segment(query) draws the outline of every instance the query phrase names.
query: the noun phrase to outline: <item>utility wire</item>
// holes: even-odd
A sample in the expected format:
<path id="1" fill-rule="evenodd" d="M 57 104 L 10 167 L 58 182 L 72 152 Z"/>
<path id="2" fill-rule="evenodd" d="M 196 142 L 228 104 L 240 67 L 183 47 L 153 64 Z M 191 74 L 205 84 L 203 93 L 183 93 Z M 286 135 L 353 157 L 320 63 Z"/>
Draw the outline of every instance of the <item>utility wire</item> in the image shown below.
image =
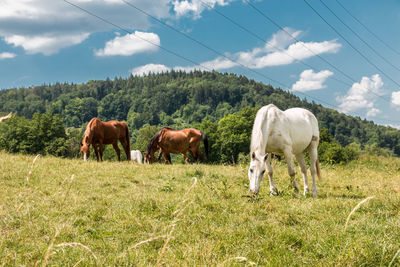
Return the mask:
<path id="1" fill-rule="evenodd" d="M 242 0 L 246 3 L 261 15 L 277 27 L 284 32 L 294 40 L 298 42 L 304 47 L 311 53 L 315 56 L 316 56 L 327 64 L 346 77 L 354 83 L 356 82 L 356 80 L 338 68 L 321 56 L 316 53 L 307 46 L 302 42 L 295 37 L 289 32 L 272 19 L 259 9 L 255 6 L 248 0 Z"/>
<path id="2" fill-rule="evenodd" d="M 121 1 L 140 12 L 153 19 L 165 26 L 178 33 L 182 35 L 196 43 L 208 49 L 230 61 L 235 63 L 261 76 L 277 83 L 290 90 L 290 87 L 279 81 L 272 79 L 265 75 L 248 67 L 241 63 L 230 58 L 206 44 L 203 43 L 183 32 L 157 18 L 140 8 L 130 2 L 125 0 L 121 0 Z M 318 101 L 327 105 L 335 109 L 338 109 L 338 107 L 331 104 L 320 99 L 311 96 L 306 93 L 295 91 L 305 96 Z M 236 25 L 240 27 L 244 30 L 244 27 L 239 26 L 240 25 L 226 17 L 229 20 Z M 359 114 L 352 112 L 360 117 L 363 117 Z M 259 37 L 262 41 L 266 42 L 266 41 Z M 292 35 L 285 30 L 287 34 Z M 394 122 L 400 122 L 398 121 L 391 121 Z M 203 4 L 205 3 L 200 0 Z M 298 41 L 297 39 L 294 40 Z"/>
<path id="3" fill-rule="evenodd" d="M 375 49 L 368 43 L 356 32 L 349 26 L 328 6 L 321 0 L 320 1 L 336 18 L 348 29 L 361 41 L 369 48 L 379 57 L 395 69 L 399 71 L 400 71 L 400 68 L 399 68 L 391 63 L 390 61 L 383 56 Z"/>
<path id="4" fill-rule="evenodd" d="M 393 52 L 398 55 L 400 55 L 400 52 L 399 52 L 396 50 L 390 45 L 381 38 L 371 30 L 363 23 L 356 17 L 346 8 L 337 0 L 336 1 L 351 17 L 355 20 L 366 30 L 378 40 Z"/>
<path id="5" fill-rule="evenodd" d="M 129 34 L 133 34 L 131 32 L 116 24 L 93 13 L 73 3 L 72 3 L 67 0 L 61 0 L 76 8 L 98 19 L 119 29 Z M 178 54 L 157 44 L 143 38 L 141 38 L 137 36 L 134 36 L 140 39 L 158 47 L 180 58 L 199 66 L 201 66 L 200 64 L 196 62 Z M 332 107 L 334 109 L 338 110 L 338 107 L 327 102 L 302 92 L 296 91 L 298 93 L 315 100 L 325 104 L 328 106 Z M 289 90 L 291 89 L 286 85 L 278 81 L 276 81 L 262 74 L 263 73 L 255 72 L 257 73 L 265 78 L 269 79 L 275 82 L 276 82 Z M 400 121 L 394 121 L 381 118 L 381 120 L 383 121 L 400 123 Z M 357 116 L 362 117 L 361 115 L 354 112 L 352 113 L 356 115 Z M 208 70 L 209 69 L 203 66 L 202 67 Z M 244 66 L 246 68 L 250 70 L 252 69 L 250 69 Z M 376 119 L 380 119 L 380 118 L 376 118 Z"/>
<path id="6" fill-rule="evenodd" d="M 321 71 L 320 69 L 316 68 L 302 60 L 296 58 L 288 53 L 283 49 L 279 47 L 274 45 L 270 42 L 269 42 L 250 30 L 244 27 L 229 17 L 228 17 L 216 9 L 201 0 L 199 0 L 203 5 L 211 9 L 215 12 L 229 21 L 233 24 L 254 37 L 259 40 L 273 48 L 280 51 L 296 61 L 297 61 L 307 67 L 312 69 L 316 71 Z M 352 85 L 344 81 L 338 79 L 334 77 L 330 78 L 333 79 L 341 83 L 351 87 Z"/>
<path id="7" fill-rule="evenodd" d="M 334 27 L 316 10 L 305 0 L 302 0 L 325 22 L 332 30 L 333 30 L 344 40 L 363 58 L 371 65 L 381 73 L 387 78 L 400 87 L 400 84 L 398 83 L 394 80 L 366 57 L 364 54 L 353 45 L 338 31 L 337 31 L 335 27 Z M 369 90 L 370 92 L 384 100 L 390 103 L 390 100 L 389 100 L 384 97 L 377 94 L 372 91 Z"/>
<path id="8" fill-rule="evenodd" d="M 143 10 L 129 2 L 124 0 L 120 0 L 125 3 L 131 7 L 144 14 L 157 21 L 165 26 L 182 35 L 196 43 L 211 51 L 220 56 L 242 67 L 267 79 L 284 86 L 284 87 L 288 87 L 282 83 L 267 76 L 262 73 L 259 72 L 229 57 L 209 46 L 201 42 L 187 34 L 177 29 L 155 17 Z"/>
<path id="9" fill-rule="evenodd" d="M 118 25 L 112 22 L 93 13 L 67 0 L 61 0 L 76 8 L 100 20 L 117 28 L 129 34 L 133 34 L 133 32 L 129 31 Z M 199 64 L 194 61 L 176 53 L 173 51 L 163 47 L 151 41 L 141 37 L 137 35 L 134 35 L 134 37 L 151 44 L 171 54 L 184 60 L 196 65 L 198 65 L 209 71 L 213 71 L 208 68 Z"/>

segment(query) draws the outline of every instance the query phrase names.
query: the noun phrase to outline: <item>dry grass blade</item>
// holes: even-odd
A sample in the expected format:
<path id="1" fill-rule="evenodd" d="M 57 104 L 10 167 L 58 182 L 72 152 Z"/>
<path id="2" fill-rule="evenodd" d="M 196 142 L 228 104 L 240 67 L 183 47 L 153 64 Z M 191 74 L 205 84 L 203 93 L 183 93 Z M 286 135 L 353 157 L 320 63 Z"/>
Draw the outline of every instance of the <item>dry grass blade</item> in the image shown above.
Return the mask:
<path id="1" fill-rule="evenodd" d="M 399 254 L 400 253 L 400 249 L 399 249 L 396 254 L 395 254 L 393 258 L 389 264 L 388 267 L 391 267 L 394 262 Z"/>
<path id="2" fill-rule="evenodd" d="M 72 186 L 72 183 L 75 177 L 75 176 L 76 175 L 72 174 L 70 179 L 70 183 L 68 188 L 66 192 L 62 203 L 64 203 L 68 195 L 68 193 L 69 193 Z"/>
<path id="3" fill-rule="evenodd" d="M 253 262 L 248 260 L 246 257 L 239 256 L 237 257 L 230 258 L 219 264 L 217 265 L 219 266 L 223 266 L 228 262 L 235 260 L 235 261 L 246 262 L 250 265 L 255 265 L 257 264 Z"/>
<path id="4" fill-rule="evenodd" d="M 174 216 L 176 214 L 175 220 L 173 221 L 171 230 L 170 231 L 167 235 L 167 239 L 165 241 L 157 260 L 156 266 L 160 266 L 160 263 L 164 253 L 165 253 L 165 251 L 175 229 L 176 223 L 179 217 L 182 213 L 187 207 L 188 205 L 192 203 L 191 201 L 190 203 L 184 206 L 184 208 L 174 212 Z M 194 182 L 191 187 L 187 190 L 184 196 L 185 198 L 189 193 L 194 187 L 197 183 L 197 179 L 196 177 L 192 177 L 194 178 Z M 181 203 L 182 204 L 186 202 L 187 200 L 188 199 L 184 199 Z"/>
<path id="5" fill-rule="evenodd" d="M 76 242 L 72 242 L 70 243 L 62 243 L 55 246 L 58 247 L 75 247 L 77 246 L 82 248 L 90 252 L 90 253 L 96 261 L 97 259 L 97 257 L 96 256 L 90 248 L 80 243 Z"/>
<path id="6" fill-rule="evenodd" d="M 56 230 L 54 237 L 53 237 L 49 246 L 47 250 L 43 260 L 43 265 L 41 266 L 46 266 L 50 255 L 50 252 L 54 245 L 56 238 L 58 235 L 59 234 L 59 230 Z"/>
<path id="7" fill-rule="evenodd" d="M 40 155 L 41 154 L 37 154 L 35 158 L 34 158 L 30 169 L 26 177 L 27 184 L 28 183 L 29 183 L 30 176 L 33 170 L 34 164 L 36 160 L 37 160 Z"/>
<path id="8" fill-rule="evenodd" d="M 79 265 L 83 260 L 84 259 L 80 259 L 77 263 L 72 266 L 75 267 Z"/>
<path id="9" fill-rule="evenodd" d="M 350 213 L 347 218 L 345 226 L 345 230 L 346 230 L 350 219 L 354 212 L 359 209 L 362 204 L 373 198 L 374 198 L 374 196 L 370 196 L 358 203 Z"/>
<path id="10" fill-rule="evenodd" d="M 153 237 L 143 241 L 139 242 L 132 246 L 133 247 L 128 248 L 128 250 L 133 249 L 135 249 L 140 246 L 146 243 L 148 243 L 159 239 L 163 239 L 167 237 L 167 235 L 160 235 L 162 236 Z"/>

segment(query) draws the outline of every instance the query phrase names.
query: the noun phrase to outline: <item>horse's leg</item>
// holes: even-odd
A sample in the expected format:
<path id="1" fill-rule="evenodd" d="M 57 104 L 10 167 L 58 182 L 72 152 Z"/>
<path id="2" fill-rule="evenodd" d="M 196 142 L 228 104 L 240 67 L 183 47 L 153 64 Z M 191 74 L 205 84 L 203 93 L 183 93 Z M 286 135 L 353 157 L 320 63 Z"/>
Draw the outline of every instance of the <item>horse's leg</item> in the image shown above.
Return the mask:
<path id="1" fill-rule="evenodd" d="M 120 150 L 118 146 L 118 143 L 116 142 L 112 144 L 115 151 L 116 152 L 118 161 L 120 161 Z"/>
<path id="2" fill-rule="evenodd" d="M 317 197 L 317 190 L 315 177 L 316 173 L 316 163 L 318 156 L 317 148 L 318 144 L 318 142 L 316 141 L 312 141 L 310 147 L 310 170 L 312 178 L 313 184 L 312 189 L 313 193 L 313 197 Z"/>
<path id="3" fill-rule="evenodd" d="M 100 161 L 103 161 L 103 144 L 101 140 L 99 143 L 99 147 Z"/>
<path id="4" fill-rule="evenodd" d="M 182 152 L 182 156 L 184 157 L 186 163 L 189 164 L 189 159 L 186 154 L 186 152 Z"/>
<path id="5" fill-rule="evenodd" d="M 204 161 L 204 159 L 201 152 L 200 151 L 199 149 L 197 152 L 198 159 L 199 158 L 201 163 L 205 162 Z"/>
<path id="6" fill-rule="evenodd" d="M 293 155 L 290 147 L 289 146 L 285 148 L 284 153 L 287 163 L 288 167 L 288 171 L 289 175 L 291 178 L 292 183 L 296 193 L 300 192 L 299 191 L 299 188 L 296 182 L 295 177 L 295 170 L 294 166 Z"/>
<path id="7" fill-rule="evenodd" d="M 274 184 L 273 177 L 273 170 L 271 164 L 271 153 L 269 153 L 268 156 L 268 158 L 266 162 L 266 166 L 268 174 L 269 181 L 270 185 L 270 195 L 277 195 L 278 192 Z"/>
<path id="8" fill-rule="evenodd" d="M 197 153 L 196 152 L 191 150 L 192 149 L 189 149 L 189 153 L 190 153 L 195 163 L 197 160 Z"/>
<path id="9" fill-rule="evenodd" d="M 120 141 L 122 145 L 126 155 L 128 161 L 130 158 L 130 152 L 128 146 L 128 144 L 125 138 L 121 138 Z"/>
<path id="10" fill-rule="evenodd" d="M 163 154 L 162 149 L 161 146 L 158 153 L 158 162 L 161 163 L 161 157 L 163 156 L 166 164 L 167 161 L 167 158 L 165 154 L 164 156 L 164 152 Z"/>
<path id="11" fill-rule="evenodd" d="M 97 145 L 99 144 L 94 143 L 93 146 L 94 151 L 97 159 L 98 162 L 99 160 L 99 155 Z"/>
<path id="12" fill-rule="evenodd" d="M 300 153 L 296 155 L 296 158 L 299 164 L 300 168 L 301 171 L 303 176 L 304 182 L 304 195 L 306 196 L 309 192 L 309 187 L 307 173 L 307 168 L 306 164 L 304 160 L 303 153 Z"/>

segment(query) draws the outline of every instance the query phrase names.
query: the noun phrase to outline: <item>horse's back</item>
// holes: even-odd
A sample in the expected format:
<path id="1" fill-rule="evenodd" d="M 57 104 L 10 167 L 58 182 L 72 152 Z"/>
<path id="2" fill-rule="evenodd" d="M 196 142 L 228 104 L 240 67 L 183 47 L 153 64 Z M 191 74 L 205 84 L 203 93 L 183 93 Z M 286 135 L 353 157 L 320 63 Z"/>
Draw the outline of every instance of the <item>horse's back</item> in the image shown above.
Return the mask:
<path id="1" fill-rule="evenodd" d="M 301 129 L 304 129 L 304 131 L 310 131 L 311 135 L 318 137 L 319 137 L 319 131 L 318 122 L 314 114 L 311 112 L 305 109 L 301 108 L 290 108 L 292 109 L 285 110 L 284 113 L 290 122 L 291 126 L 293 127 L 295 131 L 297 131 Z"/>
<path id="2" fill-rule="evenodd" d="M 308 147 L 312 140 L 319 139 L 319 133 L 318 122 L 314 114 L 309 111 L 305 109 L 299 108 L 291 108 L 284 112 L 286 116 L 289 121 L 289 130 L 293 145 L 293 153 L 296 154 L 301 152 Z"/>

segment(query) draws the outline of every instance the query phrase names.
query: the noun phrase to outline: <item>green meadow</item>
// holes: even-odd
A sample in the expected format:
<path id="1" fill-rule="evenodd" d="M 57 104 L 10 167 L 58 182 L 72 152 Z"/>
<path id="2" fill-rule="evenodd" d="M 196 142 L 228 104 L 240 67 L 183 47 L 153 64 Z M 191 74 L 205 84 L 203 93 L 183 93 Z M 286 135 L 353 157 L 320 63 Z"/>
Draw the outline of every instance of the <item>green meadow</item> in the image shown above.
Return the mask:
<path id="1" fill-rule="evenodd" d="M 247 165 L 232 166 L 196 164 L 185 165 L 181 164 L 167 165 L 161 164 L 141 165 L 130 162 L 102 162 L 65 159 L 39 156 L 34 162 L 34 156 L 8 154 L 0 151 L 0 266 L 216 266 L 400 266 L 400 159 L 365 156 L 346 165 L 321 165 L 323 181 L 317 181 L 319 198 L 306 197 L 294 194 L 290 184 L 285 162 L 273 161 L 275 180 L 281 195 L 275 197 L 269 196 L 268 178 L 264 177 L 259 197 L 248 198 Z M 298 169 L 296 175 L 298 183 L 302 185 L 301 175 Z"/>

